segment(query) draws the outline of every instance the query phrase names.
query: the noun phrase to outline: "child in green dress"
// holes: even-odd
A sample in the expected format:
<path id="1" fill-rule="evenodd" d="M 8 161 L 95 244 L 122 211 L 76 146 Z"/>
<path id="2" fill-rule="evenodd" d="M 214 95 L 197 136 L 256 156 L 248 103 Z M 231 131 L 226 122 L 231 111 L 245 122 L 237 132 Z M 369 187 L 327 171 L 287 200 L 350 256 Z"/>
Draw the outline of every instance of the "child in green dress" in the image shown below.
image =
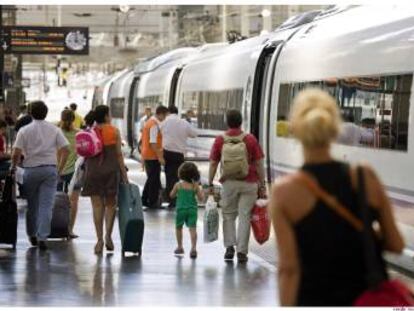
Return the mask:
<path id="1" fill-rule="evenodd" d="M 202 202 L 203 198 L 203 193 L 199 184 L 200 174 L 196 165 L 191 162 L 185 162 L 179 167 L 178 174 L 180 181 L 176 183 L 170 194 L 171 199 L 177 197 L 176 206 L 176 236 L 178 245 L 174 253 L 177 255 L 183 255 L 184 253 L 182 231 L 184 224 L 189 228 L 191 240 L 191 247 L 190 258 L 197 258 L 197 252 L 196 248 L 197 238 L 197 230 L 196 232 L 198 207 L 197 199 Z"/>

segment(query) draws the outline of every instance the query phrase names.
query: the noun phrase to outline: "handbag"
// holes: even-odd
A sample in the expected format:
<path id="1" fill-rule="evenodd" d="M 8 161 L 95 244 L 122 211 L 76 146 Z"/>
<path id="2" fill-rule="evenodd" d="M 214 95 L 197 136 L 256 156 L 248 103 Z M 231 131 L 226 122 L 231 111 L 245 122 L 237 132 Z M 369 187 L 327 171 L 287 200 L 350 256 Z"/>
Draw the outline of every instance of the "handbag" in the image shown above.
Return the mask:
<path id="1" fill-rule="evenodd" d="M 357 166 L 358 182 L 358 205 L 361 219 L 355 216 L 334 197 L 321 188 L 315 180 L 306 173 L 302 171 L 295 174 L 293 178 L 301 183 L 319 199 L 321 200 L 330 208 L 349 223 L 354 229 L 361 233 L 363 241 L 364 255 L 364 259 L 367 270 L 366 276 L 368 287 L 354 302 L 354 306 L 365 307 L 384 307 L 388 306 L 397 307 L 414 306 L 414 300 L 411 290 L 403 283 L 397 280 L 389 280 L 382 272 L 382 264 L 376 255 L 376 243 L 369 218 L 369 211 L 366 199 L 364 176 L 362 167 Z"/>
<path id="2" fill-rule="evenodd" d="M 375 253 L 375 241 L 369 219 L 369 211 L 366 196 L 363 168 L 359 165 L 357 169 L 359 191 L 358 192 L 358 200 L 359 210 L 361 214 L 361 218 L 364 224 L 363 231 L 364 258 L 367 269 L 367 275 L 368 289 L 358 297 L 354 303 L 355 306 L 365 307 L 369 307 L 392 306 L 390 307 L 414 306 L 414 301 L 413 296 L 409 288 L 402 282 L 398 280 L 391 280 L 387 278 L 383 279 L 380 264 L 378 258 Z"/>

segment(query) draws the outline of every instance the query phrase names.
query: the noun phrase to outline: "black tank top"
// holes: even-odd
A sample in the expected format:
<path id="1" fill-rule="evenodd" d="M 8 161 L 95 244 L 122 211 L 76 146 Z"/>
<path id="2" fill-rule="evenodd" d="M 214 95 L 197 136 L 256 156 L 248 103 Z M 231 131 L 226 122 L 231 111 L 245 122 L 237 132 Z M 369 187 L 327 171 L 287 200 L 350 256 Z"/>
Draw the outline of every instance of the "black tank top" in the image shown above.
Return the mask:
<path id="1" fill-rule="evenodd" d="M 297 304 L 301 306 L 351 306 L 355 300 L 367 287 L 362 240 L 361 234 L 356 231 L 349 223 L 338 215 L 321 201 L 317 201 L 312 211 L 294 226 L 298 248 L 301 270 L 300 282 L 297 300 Z M 312 175 L 323 189 L 335 197 L 355 215 L 359 215 L 356 192 L 352 188 L 349 165 L 338 161 L 332 161 L 327 163 L 303 165 L 302 169 Z M 385 277 L 385 266 L 382 260 L 381 249 L 378 243 L 377 252 L 378 257 L 381 261 Z M 377 218 L 377 211 L 370 208 L 372 222 Z"/>

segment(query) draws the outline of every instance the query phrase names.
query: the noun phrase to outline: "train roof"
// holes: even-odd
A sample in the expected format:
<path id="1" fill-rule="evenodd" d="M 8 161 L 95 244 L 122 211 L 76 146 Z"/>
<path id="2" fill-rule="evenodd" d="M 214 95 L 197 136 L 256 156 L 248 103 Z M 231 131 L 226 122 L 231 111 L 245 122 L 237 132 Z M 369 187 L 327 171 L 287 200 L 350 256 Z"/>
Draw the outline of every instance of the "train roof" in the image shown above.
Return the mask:
<path id="1" fill-rule="evenodd" d="M 338 75 L 342 76 L 367 75 L 382 73 L 391 73 L 412 71 L 414 67 L 412 56 L 414 49 L 414 8 L 406 8 L 395 6 L 373 7 L 361 6 L 324 19 L 316 20 L 305 27 L 295 34 L 282 51 L 279 63 L 281 69 L 283 81 L 311 80 L 323 76 L 327 77 Z"/>
<path id="2" fill-rule="evenodd" d="M 197 52 L 197 48 L 189 47 L 183 47 L 185 48 L 180 48 L 172 50 L 168 52 L 152 58 L 137 64 L 134 69 L 134 72 L 136 75 L 152 71 L 161 66 L 180 59 L 185 57 L 193 53 Z"/>

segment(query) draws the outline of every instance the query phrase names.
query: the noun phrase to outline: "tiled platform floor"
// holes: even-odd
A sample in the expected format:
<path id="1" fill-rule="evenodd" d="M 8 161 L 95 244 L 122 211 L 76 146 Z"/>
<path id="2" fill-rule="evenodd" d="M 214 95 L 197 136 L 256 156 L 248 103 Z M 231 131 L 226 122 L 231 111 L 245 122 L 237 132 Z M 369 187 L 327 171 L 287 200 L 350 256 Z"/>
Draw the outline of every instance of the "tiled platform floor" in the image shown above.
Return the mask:
<path id="1" fill-rule="evenodd" d="M 89 199 L 82 197 L 76 229 L 81 238 L 68 242 L 64 241 L 54 241 L 50 243 L 50 250 L 43 254 L 30 247 L 25 234 L 24 213 L 20 214 L 18 249 L 14 252 L 0 249 L 0 306 L 274 306 L 278 305 L 276 270 L 277 263 L 274 237 L 262 246 L 257 245 L 252 238 L 250 260 L 246 265 L 226 264 L 223 260 L 223 248 L 221 240 L 208 244 L 202 243 L 202 209 L 200 209 L 199 226 L 199 258 L 192 260 L 188 257 L 189 237 L 185 235 L 187 254 L 181 259 L 172 255 L 175 245 L 173 212 L 165 210 L 146 212 L 144 216 L 146 224 L 142 259 L 131 257 L 121 258 L 117 222 L 114 229 L 115 252 L 106 254 L 100 257 L 93 254 L 95 238 Z M 146 177 L 136 162 L 128 161 L 129 173 L 132 181 L 142 185 Z M 392 270 L 392 276 L 403 279 L 413 286 L 413 278 Z M 406 256 L 401 256 L 394 261 L 410 266 L 412 259 Z M 406 230 L 414 230 L 410 227 L 405 227 Z"/>
<path id="2" fill-rule="evenodd" d="M 199 219 L 199 258 L 192 260 L 188 257 L 188 247 L 186 256 L 180 259 L 173 255 L 175 244 L 173 212 L 165 210 L 145 212 L 145 231 L 143 255 L 141 259 L 134 257 L 121 258 L 117 222 L 114 229 L 115 252 L 99 257 L 93 254 L 95 238 L 89 199 L 82 197 L 76 230 L 81 237 L 69 242 L 63 241 L 50 242 L 50 250 L 43 254 L 30 247 L 25 234 L 24 214 L 22 212 L 19 219 L 18 247 L 16 252 L 0 250 L 0 306 L 107 306 L 116 305 L 139 306 L 146 305 L 171 306 L 274 306 L 278 304 L 277 297 L 276 268 L 252 253 L 247 265 L 227 264 L 223 261 L 223 248 L 220 240 L 206 245 L 202 241 L 202 208 Z M 142 174 L 135 163 L 130 166 L 131 179 L 137 182 L 142 181 Z M 189 239 L 186 233 L 185 238 L 188 246 Z"/>

